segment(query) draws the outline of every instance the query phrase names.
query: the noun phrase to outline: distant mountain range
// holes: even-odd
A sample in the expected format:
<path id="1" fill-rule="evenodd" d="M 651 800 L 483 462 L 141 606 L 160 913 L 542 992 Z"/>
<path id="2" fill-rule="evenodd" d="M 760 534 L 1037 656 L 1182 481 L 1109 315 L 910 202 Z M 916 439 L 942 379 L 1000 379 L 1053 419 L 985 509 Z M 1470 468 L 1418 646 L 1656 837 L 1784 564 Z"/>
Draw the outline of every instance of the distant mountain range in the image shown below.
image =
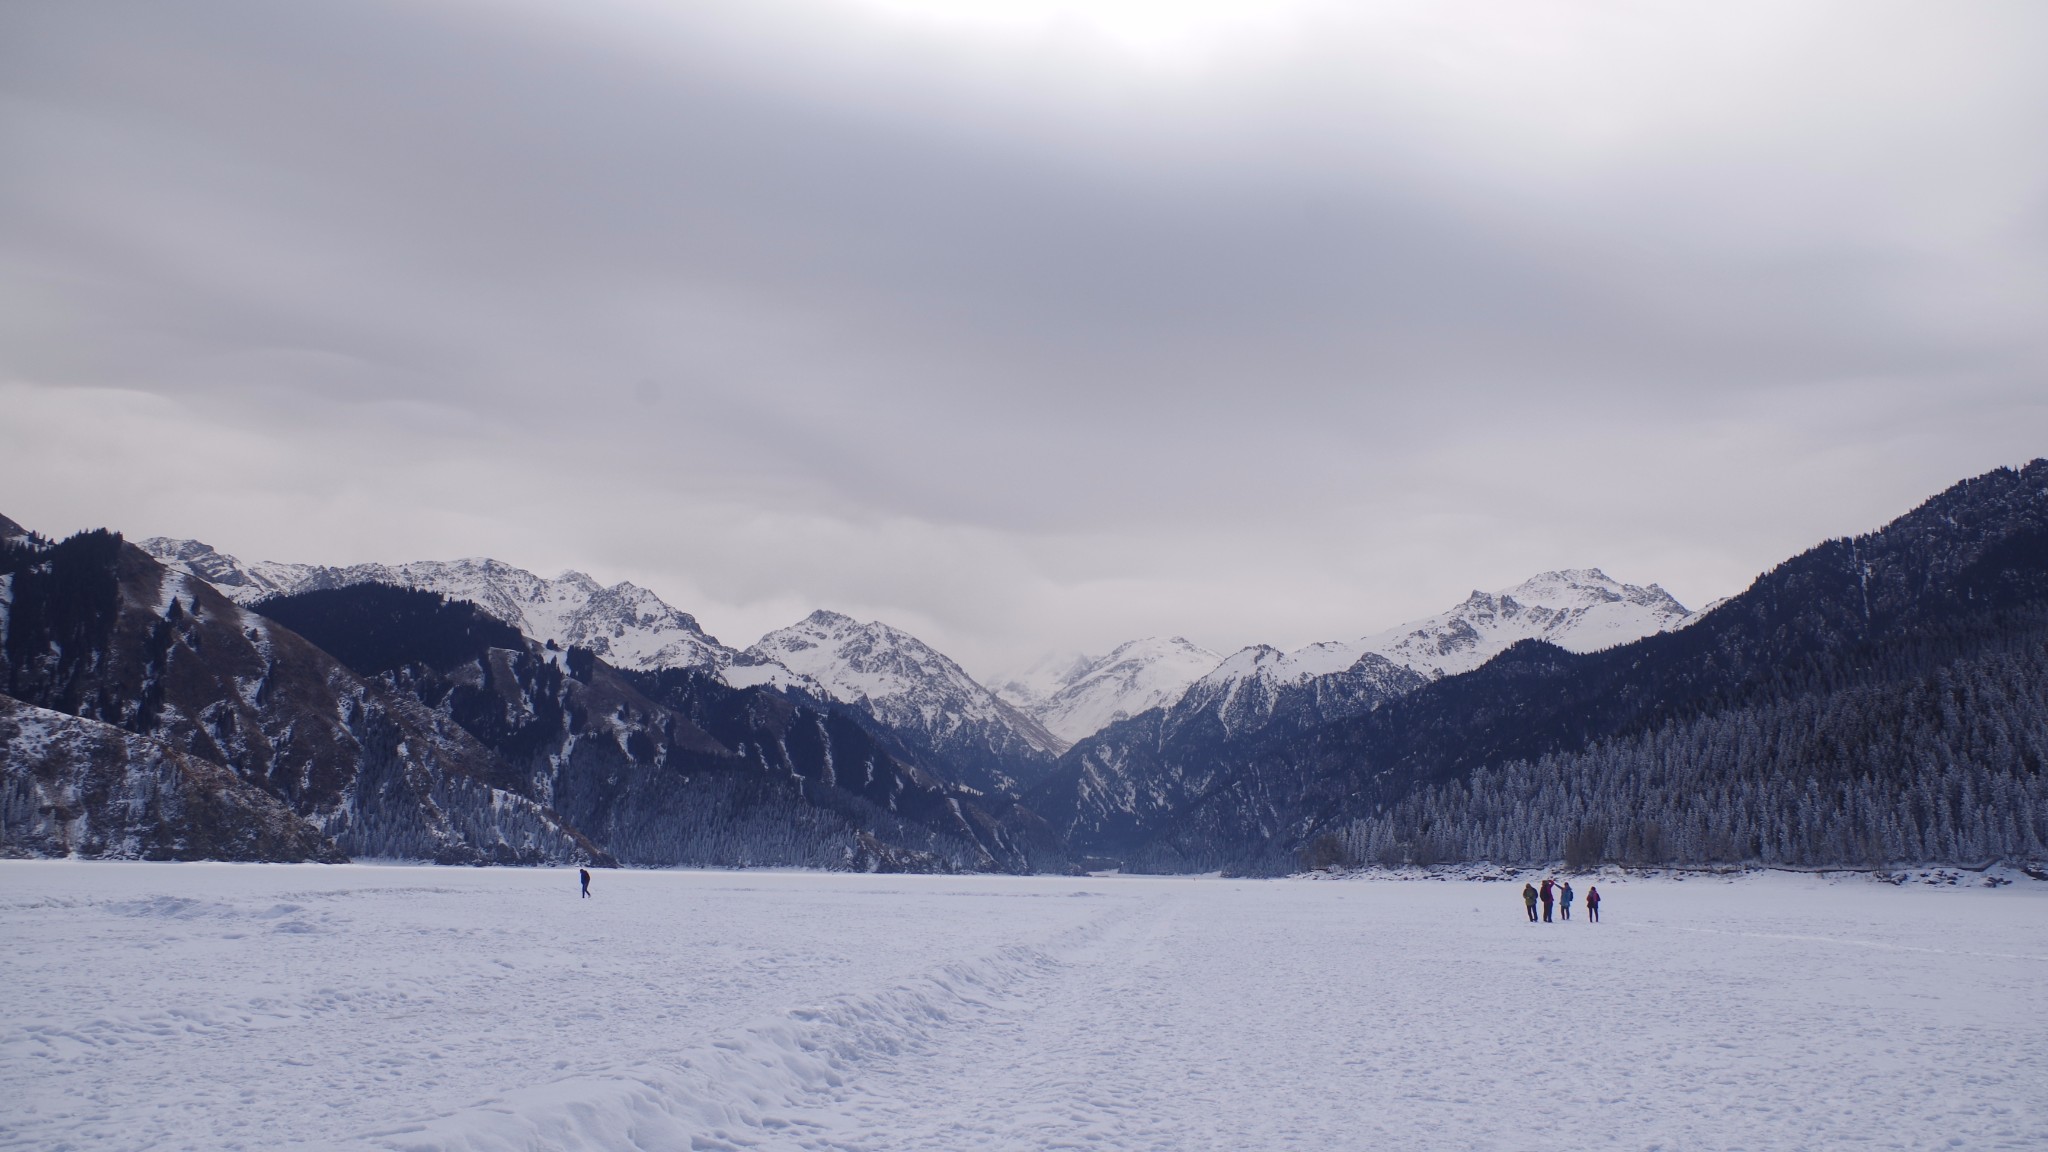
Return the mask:
<path id="1" fill-rule="evenodd" d="M 1410 669 L 1425 681 L 1474 669 L 1522 639 L 1543 639 L 1571 651 L 1589 652 L 1683 626 L 1696 617 L 1660 587 L 1622 584 L 1595 568 L 1542 573 L 1514 587 L 1494 593 L 1474 591 L 1464 602 L 1445 612 L 1353 641 L 1325 641 L 1288 652 L 1258 644 L 1224 658 L 1180 638 L 1132 640 L 1099 659 L 1082 656 L 1044 662 L 1004 682 L 997 692 L 1071 744 L 1154 707 L 1186 708 L 1180 698 L 1191 690 L 1236 722 L 1270 712 L 1281 691 L 1354 669 L 1388 686 L 1384 664 Z M 1359 662 L 1370 654 L 1382 661 Z"/>
<path id="2" fill-rule="evenodd" d="M 1385 678 L 1318 699 L 1325 676 L 1302 678 L 1272 706 L 1240 707 L 1227 691 L 1113 725 L 1069 750 L 1051 779 L 1024 798 L 1076 856 L 1163 870 L 1277 870 L 1309 863 L 1550 862 L 1873 864 L 1901 860 L 2039 859 L 2048 852 L 2048 460 L 1963 482 L 1874 534 L 1826 543 L 1768 572 L 1746 591 L 1677 628 L 1593 652 L 1574 652 L 1545 639 L 1524 639 L 1470 671 L 1418 684 Z"/>
<path id="3" fill-rule="evenodd" d="M 28 536 L 7 521 L 0 549 L 5 612 L 0 684 L 9 699 L 0 720 L 0 823 L 7 851 L 163 858 L 278 859 L 392 857 L 463 863 L 781 864 L 847 868 L 1020 870 L 1028 865 L 1008 830 L 968 792 L 895 758 L 862 718 L 767 686 L 733 687 L 700 670 L 617 671 L 584 647 L 548 649 L 477 606 L 422 590 L 372 582 L 309 590 L 238 606 L 205 581 L 166 569 L 110 532 L 85 533 L 55 544 Z"/>
<path id="4" fill-rule="evenodd" d="M 630 582 L 606 586 L 575 570 L 550 579 L 491 558 L 336 566 L 241 560 L 198 541 L 157 537 L 137 545 L 167 567 L 210 582 L 236 603 L 370 583 L 420 589 L 472 603 L 539 643 L 588 649 L 622 670 L 696 669 L 738 688 L 764 685 L 863 707 L 925 752 L 954 762 L 963 781 L 992 792 L 1035 784 L 1059 752 L 1117 720 L 1174 703 L 1197 681 L 1222 673 L 1225 659 L 1182 638 L 1133 640 L 1098 658 L 1076 657 L 990 692 L 947 657 L 900 629 L 821 611 L 740 651 L 709 635 L 693 617 Z M 1241 699 L 1270 698 L 1277 688 L 1346 669 L 1370 652 L 1431 678 L 1471 669 L 1523 638 L 1542 638 L 1574 651 L 1591 651 L 1685 624 L 1693 617 L 1660 587 L 1623 585 L 1596 569 L 1548 572 L 1495 594 L 1476 592 L 1447 612 L 1355 641 L 1322 642 L 1285 654 L 1257 646 L 1228 658 L 1256 681 Z"/>
<path id="5" fill-rule="evenodd" d="M 765 683 L 810 688 L 774 666 L 760 666 L 706 633 L 691 614 L 672 608 L 652 592 L 625 582 L 606 587 L 581 572 L 569 571 L 552 580 L 490 558 L 337 567 L 263 561 L 247 563 L 198 541 L 158 537 L 141 540 L 137 546 L 167 567 L 206 580 L 238 604 L 249 605 L 278 596 L 371 583 L 433 591 L 449 599 L 468 601 L 537 642 L 587 648 L 621 669 L 691 668 L 711 672 L 738 686 Z"/>
<path id="6" fill-rule="evenodd" d="M 1014 791 L 1018 779 L 1035 782 L 1066 742 L 1049 735 L 1036 722 L 996 699 L 951 661 L 907 634 L 880 624 L 857 626 L 847 618 L 824 613 L 777 632 L 743 652 L 706 633 L 693 617 L 629 582 L 606 587 L 581 572 L 569 571 L 552 580 L 489 558 L 336 567 L 270 562 L 247 563 L 198 541 L 151 537 L 138 546 L 167 567 L 215 584 L 224 594 L 245 606 L 281 596 L 371 584 L 420 589 L 472 604 L 541 645 L 589 650 L 617 669 L 640 672 L 693 669 L 737 688 L 766 687 L 864 708 L 913 748 L 949 759 L 959 779 L 987 791 Z M 828 659 L 804 646 L 827 618 L 844 634 Z M 791 661 L 776 658 L 784 646 Z"/>
<path id="7" fill-rule="evenodd" d="M 2048 847 L 2048 461 L 1962 482 L 1875 534 L 1822 544 L 1699 614 L 1655 586 L 1624 585 L 1596 569 L 1554 571 L 1393 630 L 1286 651 L 1257 645 L 1222 658 L 1181 638 L 1133 640 L 1100 657 L 1051 661 L 990 691 L 943 654 L 893 626 L 822 611 L 738 651 L 647 590 L 567 572 L 552 581 L 490 559 L 333 567 L 243 562 L 194 541 L 151 539 L 138 548 L 105 531 L 50 542 L 0 519 L 0 853 L 270 859 L 393 856 L 459 862 L 779 863 L 851 868 L 1241 870 L 1440 860 L 1843 863 L 2043 857 Z"/>

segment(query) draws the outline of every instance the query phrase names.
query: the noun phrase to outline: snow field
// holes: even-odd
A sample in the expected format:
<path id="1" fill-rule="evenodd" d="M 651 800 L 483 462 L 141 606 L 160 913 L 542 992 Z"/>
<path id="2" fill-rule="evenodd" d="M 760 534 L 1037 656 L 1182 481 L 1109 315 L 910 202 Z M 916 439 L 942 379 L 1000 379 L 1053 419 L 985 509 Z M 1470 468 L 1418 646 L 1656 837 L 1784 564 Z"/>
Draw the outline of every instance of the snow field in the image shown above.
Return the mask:
<path id="1" fill-rule="evenodd" d="M 1952 891 L 1813 877 L 1601 881 L 1607 924 L 1526 924 L 1516 883 L 1105 878 L 887 877 L 789 873 L 597 872 L 590 901 L 576 899 L 574 871 L 0 862 L 0 1148 L 707 1149 L 2048 1148 L 2048 883 Z"/>

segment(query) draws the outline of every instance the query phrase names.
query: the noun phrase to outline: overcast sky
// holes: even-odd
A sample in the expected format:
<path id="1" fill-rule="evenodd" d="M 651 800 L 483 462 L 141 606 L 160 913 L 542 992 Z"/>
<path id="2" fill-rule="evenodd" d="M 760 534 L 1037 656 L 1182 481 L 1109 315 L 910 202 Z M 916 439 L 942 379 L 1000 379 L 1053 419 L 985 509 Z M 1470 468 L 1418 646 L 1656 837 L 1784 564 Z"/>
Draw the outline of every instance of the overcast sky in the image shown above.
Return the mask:
<path id="1" fill-rule="evenodd" d="M 1042 654 L 1173 632 L 1215 648 L 1359 636 L 1554 567 L 1595 566 L 1701 604 L 1822 538 L 1871 529 L 1958 478 L 2048 451 L 2048 5 L 1948 3 L 1349 3 L 960 0 L 205 0 L 12 0 L 0 8 L 0 512 L 53 535 L 88 526 L 202 539 L 242 557 L 336 563 L 477 555 L 643 583 L 738 645 L 821 605 L 906 626 L 990 676 Z"/>

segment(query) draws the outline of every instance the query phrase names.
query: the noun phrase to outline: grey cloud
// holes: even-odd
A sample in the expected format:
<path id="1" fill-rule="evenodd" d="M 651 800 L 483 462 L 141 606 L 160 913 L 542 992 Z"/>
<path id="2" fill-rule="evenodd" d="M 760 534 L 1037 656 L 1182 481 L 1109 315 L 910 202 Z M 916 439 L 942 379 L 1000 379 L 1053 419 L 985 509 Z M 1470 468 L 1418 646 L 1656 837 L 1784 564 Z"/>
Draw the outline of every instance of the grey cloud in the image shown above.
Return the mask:
<path id="1" fill-rule="evenodd" d="M 2048 22 L 2030 7 L 1761 6 L 1606 15 L 1563 3 L 1526 18 L 1303 6 L 1299 32 L 1163 71 L 1084 41 L 969 36 L 885 10 L 801 0 L 667 7 L 616 4 L 13 4 L 1 18 L 0 372 L 22 397 L 5 510 L 205 536 L 249 554 L 321 560 L 308 547 L 488 551 L 626 573 L 739 630 L 816 602 L 922 625 L 978 667 L 1150 631 L 1183 632 L 1213 647 L 1361 632 L 1549 566 L 1595 564 L 1705 600 L 1818 536 L 1855 529 L 1958 476 L 2041 451 L 2048 277 L 2045 83 L 2022 49 Z M 155 426 L 248 458 L 182 471 L 186 492 L 137 482 L 129 460 L 52 477 L 108 388 L 152 397 Z M 349 476 L 344 500 L 280 477 L 305 459 Z M 234 490 L 236 472 L 295 497 L 262 500 Z"/>

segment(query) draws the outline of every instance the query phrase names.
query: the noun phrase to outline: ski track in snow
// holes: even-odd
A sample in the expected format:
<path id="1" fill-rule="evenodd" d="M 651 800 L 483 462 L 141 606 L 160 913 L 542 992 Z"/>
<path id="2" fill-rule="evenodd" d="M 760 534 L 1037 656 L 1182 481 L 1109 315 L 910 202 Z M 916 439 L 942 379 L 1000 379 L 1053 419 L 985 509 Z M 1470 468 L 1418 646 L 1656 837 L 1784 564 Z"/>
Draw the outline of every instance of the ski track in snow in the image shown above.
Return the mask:
<path id="1" fill-rule="evenodd" d="M 1661 1149 L 2048 1148 L 2048 883 L 1989 890 L 1902 889 L 1848 876 L 1602 881 L 1606 923 L 1526 924 L 1516 883 L 854 876 L 792 873 L 598 872 L 590 901 L 575 899 L 574 871 L 0 861 L 0 1149 L 329 1148 L 482 1152 L 513 1149 Z"/>

